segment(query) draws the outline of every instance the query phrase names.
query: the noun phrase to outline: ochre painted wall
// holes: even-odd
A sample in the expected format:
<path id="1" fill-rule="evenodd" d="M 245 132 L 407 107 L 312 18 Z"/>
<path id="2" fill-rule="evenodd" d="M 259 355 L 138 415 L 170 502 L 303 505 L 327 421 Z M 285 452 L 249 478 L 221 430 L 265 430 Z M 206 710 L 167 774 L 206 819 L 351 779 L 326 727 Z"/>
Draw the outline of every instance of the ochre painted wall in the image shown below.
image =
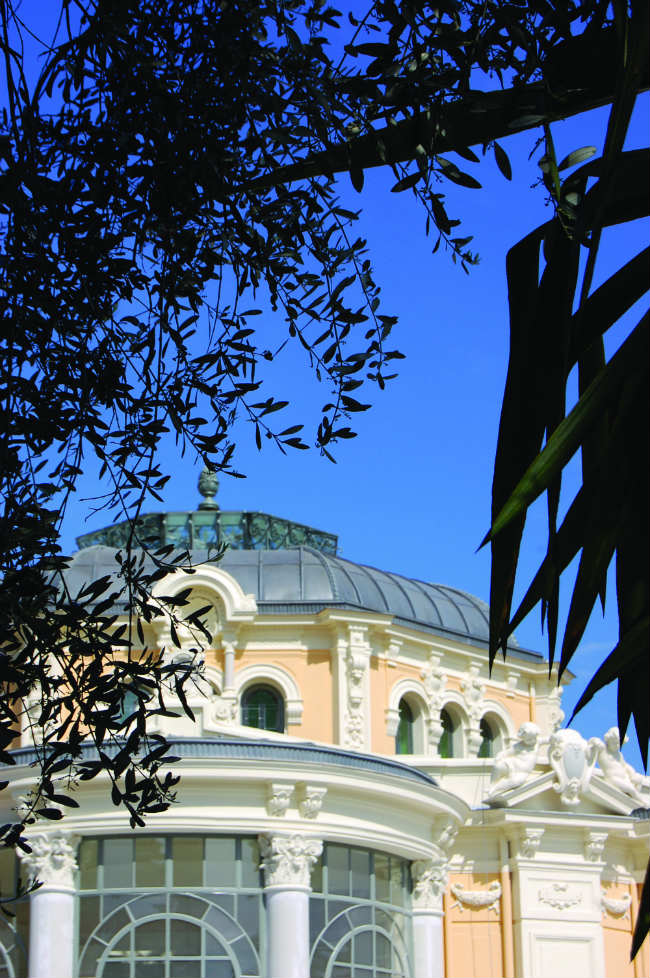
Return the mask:
<path id="1" fill-rule="evenodd" d="M 605 972 L 606 978 L 634 978 L 635 974 L 634 964 L 629 961 L 632 932 L 632 906 L 621 918 L 613 916 L 603 908 L 602 922 L 605 950 Z M 619 899 L 631 894 L 629 885 L 618 883 L 604 883 L 603 888 L 608 898 Z"/>
<path id="2" fill-rule="evenodd" d="M 503 973 L 501 900 L 490 908 L 473 910 L 461 905 L 450 889 L 454 883 L 460 884 L 465 890 L 487 890 L 490 884 L 499 880 L 499 873 L 466 873 L 450 874 L 449 885 L 445 894 L 445 958 L 447 969 L 446 978 L 499 978 Z"/>

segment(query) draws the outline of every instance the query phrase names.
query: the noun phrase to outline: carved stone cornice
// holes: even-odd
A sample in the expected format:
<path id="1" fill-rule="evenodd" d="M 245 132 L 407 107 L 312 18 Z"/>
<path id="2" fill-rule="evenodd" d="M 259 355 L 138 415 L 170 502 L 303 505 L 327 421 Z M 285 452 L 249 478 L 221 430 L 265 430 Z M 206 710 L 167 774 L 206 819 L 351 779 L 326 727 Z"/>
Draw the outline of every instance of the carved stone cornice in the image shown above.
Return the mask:
<path id="1" fill-rule="evenodd" d="M 75 889 L 75 873 L 77 869 L 76 850 L 80 838 L 67 832 L 55 831 L 55 832 L 30 835 L 26 840 L 31 847 L 31 854 L 19 850 L 19 855 L 26 869 L 29 885 L 36 881 L 43 884 L 42 889 L 56 888 L 67 889 Z"/>
<path id="2" fill-rule="evenodd" d="M 413 893 L 413 910 L 418 911 L 425 911 L 430 910 L 442 912 L 442 897 L 446 888 L 448 875 L 448 864 L 446 858 L 441 854 L 431 859 L 425 860 L 418 860 L 412 863 L 411 869 L 414 886 Z"/>
<path id="3" fill-rule="evenodd" d="M 261 835 L 259 839 L 262 860 L 261 867 L 265 870 L 265 887 L 280 886 L 303 888 L 309 888 L 311 870 L 322 851 L 322 840 L 294 833 L 293 835 Z"/>

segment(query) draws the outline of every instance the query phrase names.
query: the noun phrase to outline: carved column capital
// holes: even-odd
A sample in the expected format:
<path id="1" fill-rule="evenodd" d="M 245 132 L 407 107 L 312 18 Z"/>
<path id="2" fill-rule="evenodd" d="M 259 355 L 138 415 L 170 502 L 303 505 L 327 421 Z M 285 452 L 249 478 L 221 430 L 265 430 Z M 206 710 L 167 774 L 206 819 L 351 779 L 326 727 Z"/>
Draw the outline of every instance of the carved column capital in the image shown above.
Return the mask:
<path id="1" fill-rule="evenodd" d="M 412 863 L 411 869 L 414 886 L 413 893 L 413 907 L 415 911 L 442 911 L 442 898 L 447 885 L 448 871 L 448 864 L 444 856 L 435 855 L 433 859 L 419 860 Z"/>
<path id="2" fill-rule="evenodd" d="M 260 848 L 263 861 L 261 865 L 265 873 L 265 887 L 282 886 L 292 888 L 309 888 L 311 870 L 322 851 L 322 840 L 297 834 L 290 835 L 259 836 Z"/>
<path id="3" fill-rule="evenodd" d="M 75 889 L 75 874 L 77 867 L 76 853 L 79 837 L 66 832 L 57 831 L 28 836 L 27 841 L 32 848 L 32 853 L 19 852 L 20 857 L 27 870 L 28 879 L 30 884 L 37 881 L 43 884 L 41 890 L 51 889 Z"/>

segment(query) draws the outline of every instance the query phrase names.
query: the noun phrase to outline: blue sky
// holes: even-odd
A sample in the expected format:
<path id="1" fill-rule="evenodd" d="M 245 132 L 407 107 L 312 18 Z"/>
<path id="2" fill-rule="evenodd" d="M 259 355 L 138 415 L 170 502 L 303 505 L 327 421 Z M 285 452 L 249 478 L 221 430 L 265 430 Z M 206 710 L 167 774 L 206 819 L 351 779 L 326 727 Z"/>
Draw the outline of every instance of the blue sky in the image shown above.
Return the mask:
<path id="1" fill-rule="evenodd" d="M 256 509 L 280 515 L 339 534 L 339 553 L 346 558 L 428 581 L 450 584 L 487 599 L 489 592 L 489 551 L 475 551 L 489 524 L 491 476 L 508 353 L 508 331 L 505 256 L 508 248 L 551 215 L 535 158 L 527 159 L 538 134 L 525 134 L 502 141 L 513 163 L 514 177 L 509 184 L 488 157 L 479 165 L 461 164 L 484 184 L 480 191 L 445 184 L 449 215 L 463 219 L 458 234 L 475 236 L 471 247 L 480 253 L 481 263 L 467 276 L 441 248 L 435 256 L 431 252 L 435 239 L 424 237 L 424 216 L 410 192 L 390 194 L 395 179 L 391 171 L 367 171 L 363 193 L 357 196 L 346 175 L 339 180 L 343 201 L 352 209 L 363 208 L 359 229 L 367 239 L 376 279 L 381 284 L 384 312 L 400 315 L 393 342 L 407 357 L 396 365 L 400 375 L 383 392 L 373 391 L 374 409 L 353 418 L 359 437 L 338 446 L 335 466 L 313 450 L 282 455 L 269 443 L 258 453 L 250 426 L 243 423 L 235 431 L 239 448 L 234 462 L 247 479 L 222 478 L 218 500 L 223 509 Z M 301 349 L 287 348 L 269 372 L 266 393 L 291 399 L 286 424 L 304 422 L 313 430 L 328 393 L 313 377 Z M 596 608 L 582 644 L 571 665 L 576 677 L 563 697 L 567 718 L 590 675 L 617 641 L 615 593 L 612 580 L 605 617 Z M 164 449 L 163 468 L 172 474 L 165 495 L 165 509 L 192 509 L 198 502 L 196 483 L 201 466 L 191 458 L 181 459 L 171 440 Z M 106 513 L 88 517 L 92 507 L 83 499 L 96 493 L 95 468 L 89 467 L 63 523 L 63 549 L 75 550 L 74 536 L 109 523 Z M 553 126 L 559 157 L 583 145 L 602 146 L 607 113 L 598 111 Z M 640 226 L 619 228 L 605 236 L 594 288 L 622 258 L 634 255 L 648 241 L 647 221 Z M 545 502 L 530 510 L 520 568 L 520 595 L 545 553 Z M 614 687 L 607 688 L 573 722 L 587 736 L 600 735 L 616 721 Z M 537 609 L 516 632 L 521 645 L 546 652 Z M 630 133 L 629 147 L 647 145 L 648 95 L 639 99 Z M 635 319 L 634 314 L 610 332 L 608 347 L 614 348 Z M 254 325 L 283 332 L 283 326 L 267 308 Z M 573 465 L 566 480 L 565 508 L 577 487 L 577 465 Z M 633 729 L 625 753 L 636 767 L 641 763 Z M 571 589 L 568 579 L 564 591 L 566 608 Z"/>

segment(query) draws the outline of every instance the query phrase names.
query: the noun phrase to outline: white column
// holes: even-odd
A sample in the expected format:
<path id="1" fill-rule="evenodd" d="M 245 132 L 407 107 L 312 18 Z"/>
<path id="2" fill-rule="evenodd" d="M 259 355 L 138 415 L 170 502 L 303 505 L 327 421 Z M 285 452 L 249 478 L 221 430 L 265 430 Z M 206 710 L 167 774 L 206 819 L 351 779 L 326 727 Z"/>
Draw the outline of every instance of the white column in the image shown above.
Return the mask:
<path id="1" fill-rule="evenodd" d="M 59 831 L 27 837 L 33 852 L 20 854 L 27 868 L 30 883 L 38 880 L 43 885 L 30 894 L 29 978 L 73 978 L 75 970 L 75 939 L 74 929 L 75 907 L 75 883 L 74 876 L 77 865 L 75 855 L 78 838 Z"/>
<path id="2" fill-rule="evenodd" d="M 234 677 L 235 645 L 233 641 L 222 641 L 224 652 L 224 692 L 233 692 L 235 684 Z"/>
<path id="3" fill-rule="evenodd" d="M 412 864 L 412 874 L 414 883 L 413 902 L 413 924 L 414 958 L 413 978 L 444 978 L 443 915 L 442 900 L 447 881 L 447 861 L 442 853 L 429 860 L 418 860 Z"/>
<path id="4" fill-rule="evenodd" d="M 260 843 L 265 879 L 265 891 L 267 911 L 267 978 L 309 978 L 309 914 L 310 872 L 322 850 L 322 840 L 293 833 L 293 835 L 260 836 Z"/>

